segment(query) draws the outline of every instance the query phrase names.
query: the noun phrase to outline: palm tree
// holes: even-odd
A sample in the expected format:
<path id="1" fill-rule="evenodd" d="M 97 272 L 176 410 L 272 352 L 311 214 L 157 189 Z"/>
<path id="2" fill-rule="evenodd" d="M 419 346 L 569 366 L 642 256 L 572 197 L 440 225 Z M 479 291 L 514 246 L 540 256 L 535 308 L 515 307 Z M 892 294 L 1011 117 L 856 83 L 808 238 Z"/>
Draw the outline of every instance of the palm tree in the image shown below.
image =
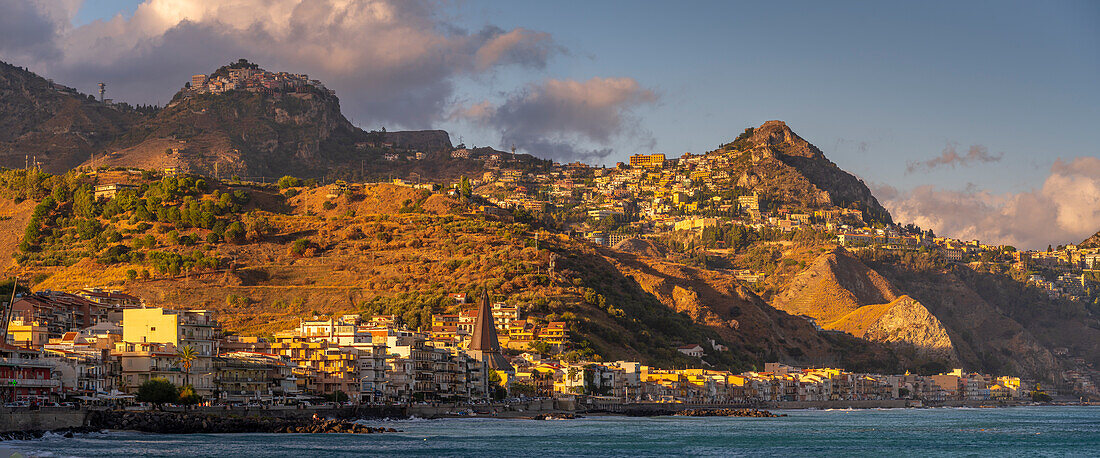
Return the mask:
<path id="1" fill-rule="evenodd" d="M 177 358 L 184 371 L 185 378 L 184 385 L 189 385 L 189 375 L 193 362 L 197 359 L 198 355 L 194 347 L 190 345 L 186 345 L 179 348 Z"/>

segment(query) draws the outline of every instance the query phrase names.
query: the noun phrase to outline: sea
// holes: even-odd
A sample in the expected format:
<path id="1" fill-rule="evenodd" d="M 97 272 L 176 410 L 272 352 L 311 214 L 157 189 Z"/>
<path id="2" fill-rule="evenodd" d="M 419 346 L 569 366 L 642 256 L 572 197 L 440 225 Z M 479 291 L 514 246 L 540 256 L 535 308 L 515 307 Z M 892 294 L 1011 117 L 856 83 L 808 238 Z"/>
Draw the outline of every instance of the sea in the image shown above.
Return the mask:
<path id="1" fill-rule="evenodd" d="M 872 456 L 898 457 L 915 456 L 1100 456 L 1100 407 L 1039 406 L 978 409 L 960 408 L 774 411 L 789 416 L 776 418 L 594 416 L 565 420 L 528 420 L 485 418 L 374 420 L 361 423 L 400 429 L 399 433 L 353 435 L 337 434 L 155 434 L 128 432 L 93 433 L 69 438 L 52 435 L 37 440 L 0 442 L 0 456 L 14 451 L 27 456 L 176 456 L 234 458 L 245 457 L 442 456 Z"/>

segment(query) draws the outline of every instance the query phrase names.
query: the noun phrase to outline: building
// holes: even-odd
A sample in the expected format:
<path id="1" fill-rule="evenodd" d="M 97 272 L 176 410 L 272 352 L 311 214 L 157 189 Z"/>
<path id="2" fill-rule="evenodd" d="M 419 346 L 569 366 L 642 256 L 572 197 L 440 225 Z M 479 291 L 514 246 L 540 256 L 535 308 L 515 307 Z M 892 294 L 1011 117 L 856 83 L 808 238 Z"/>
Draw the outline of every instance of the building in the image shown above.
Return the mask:
<path id="1" fill-rule="evenodd" d="M 196 74 L 191 77 L 191 87 L 194 88 L 200 87 L 205 85 L 207 80 L 207 75 L 203 74 Z"/>
<path id="2" fill-rule="evenodd" d="M 697 344 L 689 344 L 691 345 L 686 345 L 676 348 L 679 352 L 692 357 L 701 358 L 704 356 L 704 351 L 703 347 Z"/>
<path id="3" fill-rule="evenodd" d="M 467 349 L 470 358 L 481 363 L 482 369 L 482 387 L 477 387 L 485 393 L 490 393 L 489 379 L 490 371 L 496 371 L 514 375 L 515 370 L 502 354 L 497 336 L 492 313 L 489 303 L 489 294 L 486 290 L 479 301 L 477 318 L 472 333 L 471 341 Z"/>
<path id="4" fill-rule="evenodd" d="M 52 379 L 52 366 L 49 362 L 42 360 L 40 352 L 18 347 L 0 342 L 0 398 L 5 402 L 18 402 L 39 403 L 47 401 L 51 395 L 56 394 L 60 386 L 60 381 Z"/>
<path id="5" fill-rule="evenodd" d="M 222 354 L 214 358 L 213 363 L 216 374 L 215 380 L 216 392 L 219 400 L 230 402 L 258 402 L 267 403 L 285 400 L 299 393 L 291 366 L 278 355 L 245 351 L 236 351 Z"/>
<path id="6" fill-rule="evenodd" d="M 122 308 L 139 307 L 142 305 L 141 299 L 135 296 L 116 290 L 110 290 L 106 291 L 99 288 L 85 288 L 75 293 L 76 295 L 101 305 L 106 306 Z"/>
<path id="7" fill-rule="evenodd" d="M 109 199 L 113 198 L 120 192 L 127 189 L 133 189 L 137 186 L 127 184 L 117 183 L 106 184 L 96 185 L 94 188 L 94 195 L 96 199 L 104 198 Z"/>
<path id="8" fill-rule="evenodd" d="M 49 337 L 61 337 L 65 332 L 76 331 L 91 326 L 101 321 L 107 321 L 110 307 L 101 305 L 79 296 L 62 292 L 45 290 L 17 298 L 12 307 L 11 317 L 13 321 L 21 320 L 25 323 L 36 322 L 45 327 Z"/>
<path id="9" fill-rule="evenodd" d="M 112 355 L 120 360 L 121 371 L 120 386 L 121 390 L 135 395 L 142 384 L 153 379 L 164 379 L 177 386 L 182 386 L 191 382 L 195 378 L 189 378 L 179 365 L 179 354 L 175 345 L 168 343 L 142 342 L 118 342 Z M 194 384 L 197 393 L 206 397 L 213 393 L 212 378 L 210 383 L 205 384 L 201 383 Z M 200 391 L 199 386 L 204 386 L 204 390 Z"/>
<path id="10" fill-rule="evenodd" d="M 191 364 L 190 373 L 186 378 L 200 396 L 208 396 L 214 393 L 214 380 L 212 358 L 215 354 L 214 338 L 217 325 L 213 312 L 204 310 L 193 310 L 181 311 L 158 308 L 136 308 L 123 310 L 123 344 L 151 343 L 164 344 L 168 346 L 155 349 L 137 349 L 132 351 L 161 352 L 177 352 L 188 346 L 194 350 L 196 358 Z M 160 357 L 150 354 L 147 358 L 156 359 Z M 122 371 L 126 372 L 126 364 L 124 360 Z M 161 361 L 153 361 L 154 366 Z"/>
<path id="11" fill-rule="evenodd" d="M 666 159 L 665 154 L 660 153 L 646 155 L 640 154 L 632 155 L 629 161 L 631 167 L 658 168 L 663 167 Z"/>
<path id="12" fill-rule="evenodd" d="M 46 327 L 37 321 L 28 321 L 21 318 L 15 318 L 8 323 L 7 336 L 8 343 L 21 347 L 32 349 L 40 349 L 50 342 L 49 335 Z"/>
<path id="13" fill-rule="evenodd" d="M 739 196 L 738 201 L 739 207 L 744 211 L 748 213 L 759 213 L 760 209 L 759 202 L 759 197 L 755 192 L 751 195 Z"/>
<path id="14" fill-rule="evenodd" d="M 319 395 L 333 395 L 341 391 L 353 400 L 359 396 L 360 384 L 358 373 L 359 357 L 357 349 L 349 347 L 341 347 L 324 339 L 312 339 L 291 333 L 276 334 L 276 342 L 272 344 L 272 352 L 289 360 L 294 364 L 292 368 L 298 390 Z"/>

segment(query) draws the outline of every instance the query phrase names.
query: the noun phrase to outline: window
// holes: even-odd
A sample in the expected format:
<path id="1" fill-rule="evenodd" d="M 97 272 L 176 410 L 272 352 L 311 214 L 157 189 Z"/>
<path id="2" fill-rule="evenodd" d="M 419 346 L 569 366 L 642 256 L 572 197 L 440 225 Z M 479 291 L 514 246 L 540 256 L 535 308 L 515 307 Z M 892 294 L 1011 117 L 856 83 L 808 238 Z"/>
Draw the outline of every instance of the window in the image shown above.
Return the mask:
<path id="1" fill-rule="evenodd" d="M 152 327 L 151 326 L 150 331 L 156 331 L 156 327 Z"/>

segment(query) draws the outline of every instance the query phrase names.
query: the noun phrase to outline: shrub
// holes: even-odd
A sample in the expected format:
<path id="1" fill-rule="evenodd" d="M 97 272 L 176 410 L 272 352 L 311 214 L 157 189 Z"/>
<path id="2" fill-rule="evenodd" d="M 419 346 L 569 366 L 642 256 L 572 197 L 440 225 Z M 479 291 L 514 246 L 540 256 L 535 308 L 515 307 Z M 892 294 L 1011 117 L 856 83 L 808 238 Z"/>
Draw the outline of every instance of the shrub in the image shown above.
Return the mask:
<path id="1" fill-rule="evenodd" d="M 291 176 L 287 175 L 282 177 L 278 180 L 277 184 L 280 189 L 285 189 L 290 188 L 297 187 L 301 186 L 301 182 L 298 178 Z"/>
<path id="2" fill-rule="evenodd" d="M 140 402 L 148 402 L 156 404 L 158 408 L 161 404 L 173 402 L 179 399 L 179 392 L 176 386 L 167 380 L 162 378 L 156 378 L 145 382 L 138 388 L 137 399 Z"/>
<path id="3" fill-rule="evenodd" d="M 305 238 L 301 238 L 296 240 L 289 246 L 288 251 L 291 254 L 297 256 L 303 256 L 306 252 L 311 246 L 310 240 Z"/>

